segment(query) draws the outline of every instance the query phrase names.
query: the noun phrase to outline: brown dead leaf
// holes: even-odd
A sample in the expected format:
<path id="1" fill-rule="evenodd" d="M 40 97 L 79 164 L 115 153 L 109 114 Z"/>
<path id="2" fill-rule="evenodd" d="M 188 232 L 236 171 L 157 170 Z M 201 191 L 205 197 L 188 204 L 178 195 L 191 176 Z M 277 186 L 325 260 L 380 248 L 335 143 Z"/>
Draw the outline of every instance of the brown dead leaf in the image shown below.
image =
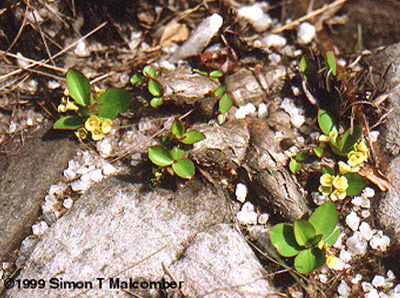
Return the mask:
<path id="1" fill-rule="evenodd" d="M 189 31 L 186 25 L 184 24 L 177 23 L 176 20 L 173 20 L 167 24 L 162 33 L 160 41 L 160 44 L 162 47 L 167 46 L 171 46 L 173 42 L 180 42 L 184 41 L 188 38 L 189 34 Z"/>
<path id="2" fill-rule="evenodd" d="M 388 191 L 390 187 L 390 183 L 388 179 L 379 171 L 377 167 L 372 166 L 368 165 L 363 165 L 358 172 L 359 175 L 365 178 L 374 184 L 378 186 L 381 191 Z"/>

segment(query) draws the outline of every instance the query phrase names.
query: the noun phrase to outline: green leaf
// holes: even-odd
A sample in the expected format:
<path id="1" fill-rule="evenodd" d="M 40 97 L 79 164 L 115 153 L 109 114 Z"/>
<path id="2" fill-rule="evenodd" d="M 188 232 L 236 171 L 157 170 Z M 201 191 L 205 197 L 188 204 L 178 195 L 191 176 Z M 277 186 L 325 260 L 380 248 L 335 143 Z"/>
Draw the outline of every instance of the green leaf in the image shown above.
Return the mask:
<path id="1" fill-rule="evenodd" d="M 174 136 L 179 139 L 182 137 L 185 131 L 185 127 L 183 123 L 178 119 L 177 119 L 173 122 L 172 126 L 171 131 Z"/>
<path id="2" fill-rule="evenodd" d="M 177 147 L 175 147 L 171 150 L 170 154 L 171 153 L 172 158 L 176 161 L 184 158 L 184 155 L 185 151 Z"/>
<path id="3" fill-rule="evenodd" d="M 307 61 L 305 57 L 303 56 L 300 61 L 299 65 L 300 69 L 304 74 L 307 68 Z"/>
<path id="4" fill-rule="evenodd" d="M 367 182 L 365 178 L 356 173 L 347 173 L 343 175 L 347 178 L 348 182 L 349 185 L 347 190 L 346 191 L 348 196 L 353 196 L 357 195 L 367 186 Z"/>
<path id="5" fill-rule="evenodd" d="M 327 173 L 333 176 L 335 176 L 335 172 L 334 169 L 333 169 L 330 167 L 325 165 L 321 165 L 321 170 L 323 174 Z"/>
<path id="6" fill-rule="evenodd" d="M 229 110 L 232 106 L 233 103 L 232 102 L 231 98 L 226 94 L 225 93 L 219 101 L 219 107 L 218 111 L 221 113 L 225 113 L 229 111 Z"/>
<path id="7" fill-rule="evenodd" d="M 340 149 L 342 153 L 346 154 L 352 150 L 359 139 L 361 137 L 362 127 L 358 125 L 356 125 L 353 130 L 353 134 L 351 134 L 351 129 L 348 129 L 343 136 L 342 140 L 342 144 Z"/>
<path id="8" fill-rule="evenodd" d="M 175 173 L 175 174 L 184 179 L 191 179 L 194 175 L 194 165 L 192 161 L 188 159 L 181 159 L 172 164 L 172 168 Z"/>
<path id="9" fill-rule="evenodd" d="M 193 72 L 206 76 L 208 76 L 208 73 L 205 71 L 200 70 L 198 69 L 194 69 Z"/>
<path id="10" fill-rule="evenodd" d="M 331 131 L 334 126 L 334 122 L 330 115 L 325 111 L 323 110 L 319 110 L 318 113 L 318 122 L 320 127 L 322 131 L 325 135 L 329 136 Z"/>
<path id="11" fill-rule="evenodd" d="M 161 146 L 153 146 L 148 148 L 148 155 L 150 160 L 156 165 L 161 167 L 165 167 L 170 165 L 174 163 L 174 159 L 172 157 L 170 152 L 165 148 Z"/>
<path id="12" fill-rule="evenodd" d="M 335 228 L 330 235 L 329 235 L 324 239 L 322 239 L 326 245 L 331 246 L 335 243 L 338 238 L 340 234 L 340 229 L 337 225 Z"/>
<path id="13" fill-rule="evenodd" d="M 226 119 L 224 114 L 220 114 L 217 116 L 218 124 L 221 125 L 225 122 Z"/>
<path id="14" fill-rule="evenodd" d="M 329 50 L 326 54 L 326 58 L 327 70 L 331 69 L 334 76 L 336 76 L 336 59 L 334 53 L 330 51 Z"/>
<path id="15" fill-rule="evenodd" d="M 338 219 L 336 207 L 333 202 L 329 200 L 325 203 L 316 209 L 314 213 L 310 216 L 309 221 L 315 228 L 315 234 L 322 234 L 324 239 L 331 234 L 336 226 Z"/>
<path id="16" fill-rule="evenodd" d="M 318 158 L 322 158 L 324 153 L 324 149 L 318 146 L 317 147 L 313 147 L 313 150 L 315 154 L 316 154 Z"/>
<path id="17" fill-rule="evenodd" d="M 187 132 L 183 134 L 182 138 L 180 138 L 180 142 L 184 143 L 185 144 L 193 144 L 206 138 L 206 137 L 204 134 L 194 130 L 190 131 L 187 131 Z"/>
<path id="18" fill-rule="evenodd" d="M 308 149 L 306 149 L 301 151 L 296 155 L 295 159 L 299 162 L 303 161 L 309 156 L 310 150 Z"/>
<path id="19" fill-rule="evenodd" d="M 151 94 L 156 97 L 160 97 L 162 94 L 162 85 L 158 82 L 152 79 L 150 79 L 148 83 L 148 89 Z"/>
<path id="20" fill-rule="evenodd" d="M 322 266 L 325 262 L 325 256 L 324 252 L 319 249 L 315 247 L 313 247 L 308 249 L 304 250 L 297 255 L 294 261 L 295 270 L 303 274 L 307 274 L 313 270 L 314 270 Z"/>
<path id="21" fill-rule="evenodd" d="M 277 250 L 279 254 L 285 257 L 292 257 L 296 255 L 304 249 L 297 244 L 294 234 L 293 225 L 285 223 L 281 223 L 276 225 L 269 230 L 271 242 Z"/>
<path id="22" fill-rule="evenodd" d="M 210 75 L 211 78 L 218 78 L 223 76 L 223 72 L 219 70 L 215 70 L 211 72 Z"/>
<path id="23" fill-rule="evenodd" d="M 97 102 L 97 103 L 103 105 L 99 109 L 98 116 L 112 120 L 113 120 L 117 117 L 118 113 L 123 113 L 128 109 L 132 99 L 129 93 L 123 89 L 117 88 L 110 88 L 101 95 Z"/>
<path id="24" fill-rule="evenodd" d="M 132 85 L 137 85 L 135 84 L 139 85 L 143 83 L 143 79 L 142 76 L 138 75 L 140 74 L 135 74 L 131 77 L 130 81 Z"/>
<path id="25" fill-rule="evenodd" d="M 301 163 L 297 161 L 295 160 L 297 159 L 291 158 L 289 165 L 289 167 L 290 171 L 294 174 L 298 172 L 301 168 Z"/>
<path id="26" fill-rule="evenodd" d="M 322 238 L 322 234 L 317 234 L 319 235 L 316 235 L 310 239 L 309 239 L 305 245 L 306 248 L 313 247 L 311 246 L 316 246 L 320 241 Z"/>
<path id="27" fill-rule="evenodd" d="M 82 106 L 86 106 L 90 104 L 90 95 L 91 89 L 89 80 L 80 72 L 74 69 L 70 68 L 66 75 L 67 86 L 69 91 L 70 96 L 74 99 L 76 103 Z"/>
<path id="28" fill-rule="evenodd" d="M 70 130 L 75 130 L 83 126 L 84 124 L 84 122 L 82 118 L 78 116 L 68 116 L 61 118 L 54 123 L 53 128 L 53 129 Z"/>
<path id="29" fill-rule="evenodd" d="M 315 236 L 315 230 L 312 224 L 307 221 L 303 220 L 295 220 L 294 223 L 294 233 L 296 241 L 300 246 L 305 246 L 307 242 Z"/>
<path id="30" fill-rule="evenodd" d="M 143 74 L 147 77 L 151 79 L 157 79 L 158 76 L 155 70 L 150 66 L 146 66 L 143 70 Z"/>
<path id="31" fill-rule="evenodd" d="M 155 97 L 150 101 L 150 105 L 154 108 L 156 108 L 161 105 L 162 105 L 164 101 L 163 97 Z"/>
<path id="32" fill-rule="evenodd" d="M 224 94 L 227 88 L 226 86 L 221 86 L 219 87 L 213 91 L 213 92 L 216 97 L 221 96 Z"/>

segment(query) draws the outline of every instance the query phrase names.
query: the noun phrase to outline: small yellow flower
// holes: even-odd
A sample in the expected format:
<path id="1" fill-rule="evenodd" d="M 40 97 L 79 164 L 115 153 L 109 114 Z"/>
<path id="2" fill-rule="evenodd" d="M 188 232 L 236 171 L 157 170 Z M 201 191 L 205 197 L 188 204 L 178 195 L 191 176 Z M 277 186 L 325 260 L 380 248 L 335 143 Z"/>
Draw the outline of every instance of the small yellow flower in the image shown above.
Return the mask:
<path id="1" fill-rule="evenodd" d="M 332 187 L 327 187 L 320 185 L 318 189 L 321 194 L 325 196 L 329 196 L 332 192 Z"/>
<path id="2" fill-rule="evenodd" d="M 349 153 L 348 158 L 348 162 L 347 162 L 351 167 L 355 167 L 359 165 L 360 165 L 367 160 L 367 156 L 366 153 L 361 152 L 357 152 L 353 151 Z"/>
<path id="3" fill-rule="evenodd" d="M 104 119 L 101 125 L 101 129 L 104 134 L 106 134 L 110 132 L 111 130 L 112 120 L 108 119 Z"/>
<path id="4" fill-rule="evenodd" d="M 320 184 L 325 187 L 331 187 L 333 182 L 333 177 L 328 173 L 323 174 L 320 178 Z"/>
<path id="5" fill-rule="evenodd" d="M 87 135 L 87 132 L 85 128 L 82 128 L 78 129 L 78 130 L 74 132 L 77 137 L 82 140 L 85 139 L 86 139 Z"/>
<path id="6" fill-rule="evenodd" d="M 101 120 L 98 116 L 92 115 L 86 120 L 85 125 L 86 130 L 92 132 L 95 130 L 99 130 L 100 132 L 100 128 Z"/>
<path id="7" fill-rule="evenodd" d="M 329 140 L 334 140 L 335 142 L 337 135 L 338 137 L 338 132 L 336 128 L 334 127 L 333 127 L 329 135 L 330 136 L 324 135 L 320 135 L 319 140 L 319 142 L 324 143 L 331 141 Z"/>
<path id="8" fill-rule="evenodd" d="M 336 190 L 333 191 L 330 195 L 330 199 L 333 201 L 342 200 L 347 196 L 347 192 L 346 191 L 342 191 L 342 192 L 336 189 Z"/>
<path id="9" fill-rule="evenodd" d="M 324 143 L 328 142 L 330 141 L 330 137 L 325 135 L 320 135 L 319 138 L 319 142 Z"/>
<path id="10" fill-rule="evenodd" d="M 358 151 L 365 153 L 368 153 L 369 151 L 368 147 L 367 147 L 365 142 L 363 139 L 360 143 L 355 145 L 355 150 Z"/>
<path id="11" fill-rule="evenodd" d="M 346 163 L 342 162 L 344 161 L 339 161 L 338 163 L 339 167 L 339 171 L 341 174 L 345 174 L 350 172 L 352 173 L 356 173 L 358 172 L 360 168 L 359 166 L 353 167 L 352 167 Z"/>
<path id="12" fill-rule="evenodd" d="M 348 181 L 346 177 L 342 176 L 336 176 L 333 180 L 333 186 L 340 192 L 345 192 L 347 189 L 349 185 L 348 186 Z"/>
<path id="13" fill-rule="evenodd" d="M 94 141 L 98 141 L 101 140 L 104 136 L 102 132 L 99 128 L 95 128 L 92 132 L 92 138 Z"/>
<path id="14" fill-rule="evenodd" d="M 67 111 L 68 110 L 75 110 L 75 111 L 79 110 L 79 107 L 75 105 L 75 103 L 74 102 L 70 102 L 68 98 L 63 97 L 61 100 L 61 104 L 58 107 L 58 111 L 59 113 L 63 113 Z"/>

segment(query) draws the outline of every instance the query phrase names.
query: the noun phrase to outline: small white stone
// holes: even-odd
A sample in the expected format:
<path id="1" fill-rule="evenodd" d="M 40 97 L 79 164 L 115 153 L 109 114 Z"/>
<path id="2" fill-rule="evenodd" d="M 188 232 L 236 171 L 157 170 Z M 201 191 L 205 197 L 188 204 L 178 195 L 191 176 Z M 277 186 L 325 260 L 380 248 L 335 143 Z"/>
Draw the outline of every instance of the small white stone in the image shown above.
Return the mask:
<path id="1" fill-rule="evenodd" d="M 364 188 L 363 192 L 363 196 L 367 198 L 371 198 L 375 196 L 375 190 L 373 188 L 367 187 L 365 188 Z"/>
<path id="2" fill-rule="evenodd" d="M 328 281 L 328 277 L 324 274 L 319 274 L 318 277 L 321 283 L 326 284 Z"/>
<path id="3" fill-rule="evenodd" d="M 342 249 L 339 254 L 339 258 L 343 261 L 347 263 L 349 263 L 351 261 L 353 254 L 350 252 L 346 250 Z"/>
<path id="4" fill-rule="evenodd" d="M 236 187 L 236 189 L 235 193 L 236 197 L 239 202 L 244 203 L 247 196 L 247 187 L 246 185 L 242 183 L 238 183 Z"/>
<path id="5" fill-rule="evenodd" d="M 300 88 L 299 88 L 295 86 L 291 86 L 292 91 L 294 96 L 299 96 L 301 93 Z"/>
<path id="6" fill-rule="evenodd" d="M 377 290 L 375 289 L 371 289 L 371 291 L 365 294 L 364 297 L 367 298 L 379 298 L 379 294 Z"/>
<path id="7" fill-rule="evenodd" d="M 259 4 L 254 4 L 256 5 L 248 6 L 244 6 L 238 10 L 238 16 L 243 18 L 247 20 L 253 27 L 257 32 L 263 32 L 268 29 L 271 25 L 272 24 L 272 20 L 269 16 L 268 14 L 264 13 L 264 12 L 261 5 Z"/>
<path id="8" fill-rule="evenodd" d="M 301 23 L 298 29 L 297 36 L 297 42 L 300 44 L 307 44 L 311 42 L 314 38 L 316 34 L 316 30 L 314 26 L 311 24 L 307 22 L 302 22 L 304 23 Z"/>
<path id="9" fill-rule="evenodd" d="M 370 141 L 373 143 L 377 141 L 378 140 L 379 132 L 380 131 L 371 131 L 369 134 Z"/>
<path id="10" fill-rule="evenodd" d="M 60 87 L 62 85 L 57 81 L 53 80 L 49 80 L 51 81 L 48 81 L 48 88 L 52 90 L 53 90 Z"/>
<path id="11" fill-rule="evenodd" d="M 239 211 L 237 214 L 237 220 L 239 224 L 246 225 L 257 224 L 257 213 L 254 211 L 249 212 L 243 211 Z"/>
<path id="12" fill-rule="evenodd" d="M 362 197 L 361 202 L 361 207 L 367 209 L 371 208 L 370 207 L 370 203 L 371 204 L 369 199 L 364 197 Z"/>
<path id="13" fill-rule="evenodd" d="M 361 214 L 363 218 L 368 218 L 371 214 L 369 210 L 363 210 L 362 212 L 361 210 Z"/>
<path id="14" fill-rule="evenodd" d="M 254 211 L 254 207 L 252 203 L 251 202 L 247 202 L 245 203 L 244 203 L 241 209 L 241 211 L 248 212 L 246 213 L 252 212 Z"/>
<path id="15" fill-rule="evenodd" d="M 86 46 L 85 42 L 82 40 L 80 41 L 79 41 L 75 48 L 74 53 L 79 57 L 86 57 L 90 56 L 90 51 Z"/>
<path id="16" fill-rule="evenodd" d="M 96 169 L 94 170 L 89 173 L 90 175 L 90 180 L 96 182 L 97 182 L 101 181 L 104 177 L 102 173 L 102 170 L 100 169 Z"/>
<path id="17" fill-rule="evenodd" d="M 267 48 L 272 48 L 270 47 L 277 48 L 281 48 L 285 46 L 287 42 L 286 38 L 283 37 L 277 34 L 269 34 L 260 39 L 261 46 Z"/>
<path id="18" fill-rule="evenodd" d="M 269 218 L 270 215 L 267 213 L 263 213 L 259 215 L 258 219 L 258 223 L 262 225 L 266 224 L 268 222 Z"/>
<path id="19" fill-rule="evenodd" d="M 350 214 L 346 216 L 346 223 L 353 231 L 353 232 L 357 231 L 360 223 L 360 219 L 357 214 L 353 211 L 352 210 Z"/>
<path id="20" fill-rule="evenodd" d="M 333 247 L 338 248 L 336 249 L 341 249 L 343 248 L 343 244 L 342 243 L 343 239 L 346 235 L 346 233 L 342 232 L 338 235 L 340 236 L 338 238 L 333 245 Z"/>
<path id="21" fill-rule="evenodd" d="M 270 64 L 273 65 L 277 65 L 281 62 L 282 56 L 276 53 L 272 53 L 268 55 L 269 61 L 270 59 Z"/>
<path id="22" fill-rule="evenodd" d="M 236 118 L 239 119 L 244 119 L 247 115 L 252 114 L 256 112 L 256 107 L 251 103 L 249 103 L 244 106 L 240 106 L 238 110 L 236 110 L 235 115 Z"/>
<path id="23" fill-rule="evenodd" d="M 90 181 L 82 181 L 81 179 L 77 179 L 71 183 L 71 187 L 73 191 L 79 192 L 83 192 L 87 190 L 90 186 L 91 185 Z"/>
<path id="24" fill-rule="evenodd" d="M 66 209 L 70 209 L 72 206 L 74 202 L 75 201 L 71 198 L 68 198 L 63 201 L 63 205 Z"/>
<path id="25" fill-rule="evenodd" d="M 48 228 L 48 226 L 46 222 L 44 221 L 40 221 L 39 223 L 32 226 L 32 230 L 34 235 L 38 236 L 43 235 Z"/>
<path id="26" fill-rule="evenodd" d="M 365 281 L 361 283 L 362 287 L 364 292 L 369 292 L 373 289 L 373 285 L 372 287 L 371 283 Z"/>
<path id="27" fill-rule="evenodd" d="M 264 103 L 263 103 L 259 104 L 259 105 L 257 113 L 258 113 L 258 118 L 262 119 L 266 117 L 267 117 L 268 113 L 268 108 L 266 104 Z"/>
<path id="28" fill-rule="evenodd" d="M 29 126 L 33 126 L 35 124 L 32 118 L 28 118 L 26 121 L 26 124 Z"/>
<path id="29" fill-rule="evenodd" d="M 338 292 L 343 298 L 347 298 L 350 294 L 351 293 L 351 289 L 344 280 L 342 280 L 338 287 Z"/>
<path id="30" fill-rule="evenodd" d="M 292 298 L 303 298 L 303 293 L 301 291 L 297 291 L 295 292 L 294 292 L 291 294 Z"/>
<path id="31" fill-rule="evenodd" d="M 104 165 L 103 165 L 102 169 L 103 173 L 105 176 L 110 175 L 116 172 L 117 170 L 112 164 L 108 163 Z"/>
<path id="32" fill-rule="evenodd" d="M 352 284 L 358 284 L 362 279 L 362 275 L 360 274 L 356 274 L 356 276 L 351 280 Z"/>
<path id="33" fill-rule="evenodd" d="M 359 228 L 360 231 L 364 238 L 365 239 L 368 241 L 372 239 L 373 236 L 373 232 L 369 224 L 365 222 L 362 222 Z"/>
<path id="34" fill-rule="evenodd" d="M 346 244 L 349 249 L 354 253 L 358 255 L 364 255 L 366 252 L 368 243 L 367 242 L 364 238 L 360 232 L 356 231 L 351 237 L 347 239 Z"/>
<path id="35" fill-rule="evenodd" d="M 372 237 L 372 238 L 369 243 L 372 249 L 380 251 L 382 251 L 382 252 L 387 250 L 389 245 L 390 245 L 390 238 L 385 235 L 384 236 L 382 231 L 378 231 L 378 233 Z"/>
<path id="36" fill-rule="evenodd" d="M 391 281 L 396 279 L 396 277 L 393 271 L 392 270 L 388 270 L 387 272 L 387 276 L 388 280 L 389 280 Z"/>
<path id="37" fill-rule="evenodd" d="M 393 290 L 394 293 L 400 293 L 400 284 L 399 284 L 395 286 Z"/>
<path id="38" fill-rule="evenodd" d="M 17 129 L 18 126 L 16 122 L 12 121 L 11 122 L 7 130 L 7 133 L 10 134 L 14 133 Z"/>
<path id="39" fill-rule="evenodd" d="M 372 281 L 372 285 L 376 288 L 385 286 L 386 283 L 385 278 L 384 276 L 380 275 L 375 275 L 375 276 Z"/>
<path id="40" fill-rule="evenodd" d="M 359 206 L 357 207 L 361 206 L 361 204 L 362 198 L 359 196 L 355 196 L 351 201 L 351 203 L 355 206 Z"/>

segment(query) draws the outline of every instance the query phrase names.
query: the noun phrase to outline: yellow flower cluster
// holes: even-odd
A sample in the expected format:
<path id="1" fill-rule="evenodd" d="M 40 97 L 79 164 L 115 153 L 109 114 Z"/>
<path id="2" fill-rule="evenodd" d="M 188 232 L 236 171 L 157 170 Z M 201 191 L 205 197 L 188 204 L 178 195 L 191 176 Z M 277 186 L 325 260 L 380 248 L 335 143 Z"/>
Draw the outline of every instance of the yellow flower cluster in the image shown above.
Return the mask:
<path id="1" fill-rule="evenodd" d="M 354 150 L 348 153 L 348 159 L 347 164 L 341 161 L 338 164 L 340 173 L 344 174 L 350 172 L 355 172 L 355 173 L 359 171 L 361 165 L 368 160 L 369 152 L 369 150 L 364 141 L 363 139 L 361 142 L 354 145 Z"/>
<path id="2" fill-rule="evenodd" d="M 80 139 L 85 139 L 89 131 L 92 135 L 92 139 L 95 141 L 101 140 L 104 136 L 104 134 L 108 134 L 111 130 L 112 120 L 99 117 L 95 115 L 92 115 L 86 120 L 84 128 L 80 128 L 75 132 L 76 136 Z"/>
<path id="3" fill-rule="evenodd" d="M 348 186 L 348 181 L 346 177 L 342 176 L 333 176 L 328 173 L 324 173 L 320 178 L 320 184 L 321 184 L 318 190 L 324 195 L 326 196 L 330 196 L 331 200 L 334 201 L 338 200 L 343 200 L 346 196 L 347 195 L 346 191 L 349 185 Z"/>
<path id="4" fill-rule="evenodd" d="M 59 113 L 63 113 L 67 111 L 68 110 L 72 110 L 76 111 L 79 110 L 79 107 L 74 104 L 76 103 L 69 101 L 69 99 L 64 97 L 61 99 L 61 103 L 58 107 L 58 111 Z"/>
<path id="5" fill-rule="evenodd" d="M 325 135 L 320 135 L 319 140 L 319 142 L 324 143 L 326 143 L 330 141 L 330 140 L 334 140 L 334 142 L 338 135 L 338 132 L 336 128 L 334 126 L 331 131 L 329 136 Z"/>

